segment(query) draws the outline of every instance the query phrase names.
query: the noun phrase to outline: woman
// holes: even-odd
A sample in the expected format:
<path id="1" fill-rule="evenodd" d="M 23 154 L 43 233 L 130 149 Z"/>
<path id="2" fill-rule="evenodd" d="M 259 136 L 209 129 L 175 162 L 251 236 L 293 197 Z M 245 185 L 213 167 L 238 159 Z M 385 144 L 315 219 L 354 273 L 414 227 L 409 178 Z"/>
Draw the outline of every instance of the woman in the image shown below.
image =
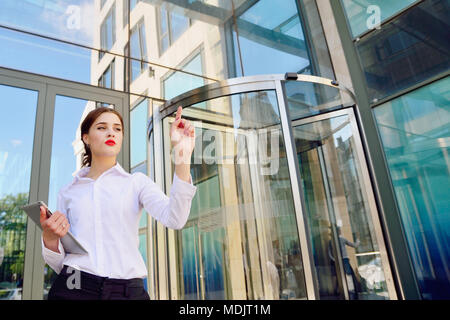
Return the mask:
<path id="1" fill-rule="evenodd" d="M 146 267 L 138 248 L 139 242 L 138 234 L 140 215 L 143 208 L 156 219 L 169 228 L 180 229 L 185 225 L 196 189 L 192 184 L 190 173 L 190 159 L 195 145 L 195 130 L 189 122 L 181 118 L 182 108 L 178 108 L 175 120 L 170 129 L 170 137 L 175 150 L 175 173 L 169 197 L 147 176 L 139 172 L 132 174 L 127 173 L 116 160 L 122 146 L 123 134 L 123 121 L 121 115 L 113 109 L 102 107 L 91 111 L 84 120 L 81 126 L 81 136 L 85 149 L 82 165 L 82 169 L 78 171 L 72 182 L 61 189 L 58 194 L 57 209 L 51 217 L 47 218 L 45 209 L 41 206 L 42 250 L 44 260 L 58 275 L 49 292 L 47 299 L 150 299 L 143 286 L 143 280 L 147 275 Z M 70 230 L 90 254 L 66 254 L 59 240 Z"/>

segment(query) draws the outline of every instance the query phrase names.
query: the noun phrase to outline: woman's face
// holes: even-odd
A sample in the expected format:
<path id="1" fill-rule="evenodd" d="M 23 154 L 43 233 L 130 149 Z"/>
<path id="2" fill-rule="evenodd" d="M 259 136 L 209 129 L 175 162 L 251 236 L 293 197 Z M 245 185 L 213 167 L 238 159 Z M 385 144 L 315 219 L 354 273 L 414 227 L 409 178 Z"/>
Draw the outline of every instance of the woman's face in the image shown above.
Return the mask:
<path id="1" fill-rule="evenodd" d="M 89 134 L 84 134 L 83 139 L 85 143 L 89 145 L 93 157 L 116 157 L 119 153 L 121 149 L 123 138 L 123 130 L 120 119 L 116 114 L 109 112 L 104 112 L 95 120 L 89 130 Z"/>

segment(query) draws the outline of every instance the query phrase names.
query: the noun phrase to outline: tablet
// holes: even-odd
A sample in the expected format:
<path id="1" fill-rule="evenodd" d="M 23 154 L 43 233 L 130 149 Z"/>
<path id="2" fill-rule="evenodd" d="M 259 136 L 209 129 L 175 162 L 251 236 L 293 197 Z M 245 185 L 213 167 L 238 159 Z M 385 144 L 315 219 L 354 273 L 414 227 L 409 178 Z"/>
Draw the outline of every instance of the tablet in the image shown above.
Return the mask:
<path id="1" fill-rule="evenodd" d="M 60 239 L 65 251 L 68 253 L 84 254 L 88 254 L 88 252 L 76 239 L 69 230 L 65 236 Z M 42 201 L 40 201 L 21 207 L 20 209 L 24 210 L 31 219 L 35 222 L 38 227 L 42 230 L 40 222 L 40 206 L 44 206 L 47 210 L 47 216 L 51 216 L 52 212 L 48 208 L 46 204 Z"/>

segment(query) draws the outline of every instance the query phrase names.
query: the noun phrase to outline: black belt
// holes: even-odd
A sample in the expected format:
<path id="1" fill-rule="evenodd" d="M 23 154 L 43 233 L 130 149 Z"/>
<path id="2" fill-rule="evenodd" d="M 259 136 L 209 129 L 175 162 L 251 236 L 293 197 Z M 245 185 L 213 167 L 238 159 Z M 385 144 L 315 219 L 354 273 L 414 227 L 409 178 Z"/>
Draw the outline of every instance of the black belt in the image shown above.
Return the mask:
<path id="1" fill-rule="evenodd" d="M 112 293 L 120 293 L 127 297 L 129 296 L 128 289 L 132 287 L 135 288 L 143 287 L 143 279 L 139 278 L 125 279 L 118 279 L 98 276 L 87 272 L 81 271 L 71 267 L 71 272 L 68 272 L 68 266 L 64 265 L 60 273 L 60 276 L 65 276 L 63 277 L 68 278 L 78 272 L 80 273 L 80 287 L 81 289 L 97 293 L 100 295 L 108 295 Z M 76 280 L 71 281 L 75 287 L 76 284 Z"/>

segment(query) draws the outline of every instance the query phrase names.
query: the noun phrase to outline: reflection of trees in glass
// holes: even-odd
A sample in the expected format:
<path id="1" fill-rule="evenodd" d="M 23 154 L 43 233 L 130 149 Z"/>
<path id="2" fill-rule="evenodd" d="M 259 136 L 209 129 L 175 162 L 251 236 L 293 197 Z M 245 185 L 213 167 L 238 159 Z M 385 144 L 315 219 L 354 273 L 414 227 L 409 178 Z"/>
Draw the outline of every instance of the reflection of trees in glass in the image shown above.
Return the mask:
<path id="1" fill-rule="evenodd" d="M 0 260 L 0 288 L 21 286 L 24 268 L 24 257 L 26 234 L 26 230 L 27 216 L 20 207 L 28 204 L 28 193 L 19 193 L 16 195 L 8 195 L 0 200 L 0 246 L 3 256 Z"/>

